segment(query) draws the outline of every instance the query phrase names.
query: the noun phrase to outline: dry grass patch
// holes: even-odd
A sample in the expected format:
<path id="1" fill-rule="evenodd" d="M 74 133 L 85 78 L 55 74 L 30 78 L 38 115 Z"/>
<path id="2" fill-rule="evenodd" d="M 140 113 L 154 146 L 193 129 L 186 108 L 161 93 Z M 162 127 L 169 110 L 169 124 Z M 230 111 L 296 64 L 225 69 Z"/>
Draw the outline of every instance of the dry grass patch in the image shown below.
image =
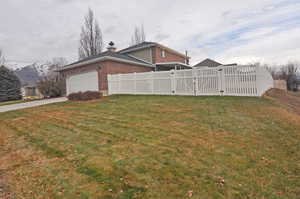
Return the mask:
<path id="1" fill-rule="evenodd" d="M 126 199 L 133 198 L 297 198 L 300 192 L 300 178 L 299 145 L 300 135 L 299 116 L 289 108 L 275 100 L 252 98 L 226 97 L 185 97 L 163 96 L 114 96 L 91 102 L 67 102 L 0 114 L 0 169 L 6 185 L 16 198 L 44 198 L 53 199 L 76 198 Z"/>

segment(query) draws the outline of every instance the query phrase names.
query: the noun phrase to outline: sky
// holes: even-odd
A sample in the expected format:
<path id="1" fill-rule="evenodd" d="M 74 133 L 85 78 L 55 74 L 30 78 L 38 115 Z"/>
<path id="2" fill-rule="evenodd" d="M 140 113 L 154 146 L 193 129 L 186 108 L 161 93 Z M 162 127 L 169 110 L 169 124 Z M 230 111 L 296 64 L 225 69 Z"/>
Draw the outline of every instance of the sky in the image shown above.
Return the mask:
<path id="1" fill-rule="evenodd" d="M 0 47 L 3 51 L 7 61 L 21 64 L 51 60 L 54 57 L 64 57 L 70 62 L 76 61 L 78 57 L 78 50 L 79 37 L 83 19 L 89 8 L 93 10 L 102 30 L 105 47 L 111 40 L 115 43 L 117 48 L 121 49 L 129 46 L 135 26 L 144 24 L 147 40 L 160 43 L 183 53 L 187 50 L 192 59 L 190 63 L 195 64 L 206 58 L 214 59 L 224 64 L 234 63 L 245 64 L 256 62 L 268 63 L 272 65 L 285 63 L 291 61 L 300 61 L 300 0 L 191 0 L 104 0 L 1 0 L 0 11 Z"/>

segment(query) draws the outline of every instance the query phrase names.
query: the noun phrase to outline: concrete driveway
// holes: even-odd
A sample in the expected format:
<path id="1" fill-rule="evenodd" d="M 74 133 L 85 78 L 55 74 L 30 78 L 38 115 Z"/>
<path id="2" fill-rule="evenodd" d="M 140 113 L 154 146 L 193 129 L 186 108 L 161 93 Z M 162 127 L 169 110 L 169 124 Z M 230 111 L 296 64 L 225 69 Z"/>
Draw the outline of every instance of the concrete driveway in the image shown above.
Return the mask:
<path id="1" fill-rule="evenodd" d="M 23 109 L 28 108 L 40 106 L 48 104 L 58 103 L 59 102 L 63 102 L 67 101 L 67 98 L 63 97 L 61 98 L 48 99 L 35 101 L 22 103 L 9 105 L 0 106 L 0 113 L 2 112 L 6 112 L 10 111 Z"/>

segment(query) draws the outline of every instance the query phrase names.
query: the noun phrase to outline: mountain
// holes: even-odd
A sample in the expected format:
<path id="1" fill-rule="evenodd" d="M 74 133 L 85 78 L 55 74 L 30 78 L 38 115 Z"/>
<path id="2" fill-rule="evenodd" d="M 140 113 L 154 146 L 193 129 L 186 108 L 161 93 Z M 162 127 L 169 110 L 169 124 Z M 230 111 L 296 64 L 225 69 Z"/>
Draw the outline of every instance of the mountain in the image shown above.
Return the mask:
<path id="1" fill-rule="evenodd" d="M 67 60 L 64 58 L 53 58 L 53 60 L 51 61 L 42 62 L 28 63 L 14 62 L 10 61 L 5 63 L 5 66 L 14 71 L 21 81 L 23 87 L 24 86 L 28 85 L 32 86 L 36 85 L 38 81 L 47 76 L 54 72 L 52 71 L 67 64 Z"/>
<path id="2" fill-rule="evenodd" d="M 36 68 L 34 64 L 21 68 L 17 68 L 19 69 L 15 70 L 15 74 L 17 75 L 21 82 L 22 86 L 28 86 L 28 85 L 32 86 L 36 85 L 36 84 L 42 77 Z"/>
<path id="3" fill-rule="evenodd" d="M 31 62 L 21 62 L 7 61 L 6 63 L 5 61 L 5 66 L 11 70 L 15 70 L 20 69 L 26 66 L 28 66 L 34 64 Z"/>

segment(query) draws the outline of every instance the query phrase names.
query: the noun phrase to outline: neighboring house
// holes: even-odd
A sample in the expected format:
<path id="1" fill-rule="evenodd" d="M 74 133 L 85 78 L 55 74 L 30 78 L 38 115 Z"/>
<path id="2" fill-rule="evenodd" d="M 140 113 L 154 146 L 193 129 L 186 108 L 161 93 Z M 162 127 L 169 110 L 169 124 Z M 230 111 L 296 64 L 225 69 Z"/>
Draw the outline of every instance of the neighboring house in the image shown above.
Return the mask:
<path id="1" fill-rule="evenodd" d="M 59 70 L 64 77 L 66 77 L 67 95 L 71 93 L 83 91 L 99 91 L 106 95 L 108 90 L 107 74 L 115 74 L 139 72 L 159 71 L 163 71 L 175 69 L 179 70 L 182 69 L 188 69 L 193 68 L 188 65 L 190 58 L 183 54 L 157 43 L 151 42 L 146 42 L 118 51 L 117 52 L 113 42 L 111 42 L 108 51 L 102 53 L 96 56 L 93 56 L 68 65 Z"/>
<path id="2" fill-rule="evenodd" d="M 36 84 L 31 84 L 33 85 L 23 85 L 21 89 L 22 93 L 22 96 L 25 97 L 41 97 L 42 99 L 43 95 L 40 92 Z"/>
<path id="3" fill-rule="evenodd" d="M 208 58 L 199 63 L 194 66 L 195 67 L 211 67 L 226 66 L 233 66 L 237 65 L 236 63 L 232 64 L 222 64 L 218 62 Z"/>
<path id="4" fill-rule="evenodd" d="M 31 65 L 20 69 L 15 70 L 15 74 L 17 75 L 21 82 L 21 86 L 22 96 L 25 97 L 42 97 L 42 96 L 37 87 L 37 83 L 40 79 L 39 73 L 38 72 L 34 66 L 35 65 Z"/>

